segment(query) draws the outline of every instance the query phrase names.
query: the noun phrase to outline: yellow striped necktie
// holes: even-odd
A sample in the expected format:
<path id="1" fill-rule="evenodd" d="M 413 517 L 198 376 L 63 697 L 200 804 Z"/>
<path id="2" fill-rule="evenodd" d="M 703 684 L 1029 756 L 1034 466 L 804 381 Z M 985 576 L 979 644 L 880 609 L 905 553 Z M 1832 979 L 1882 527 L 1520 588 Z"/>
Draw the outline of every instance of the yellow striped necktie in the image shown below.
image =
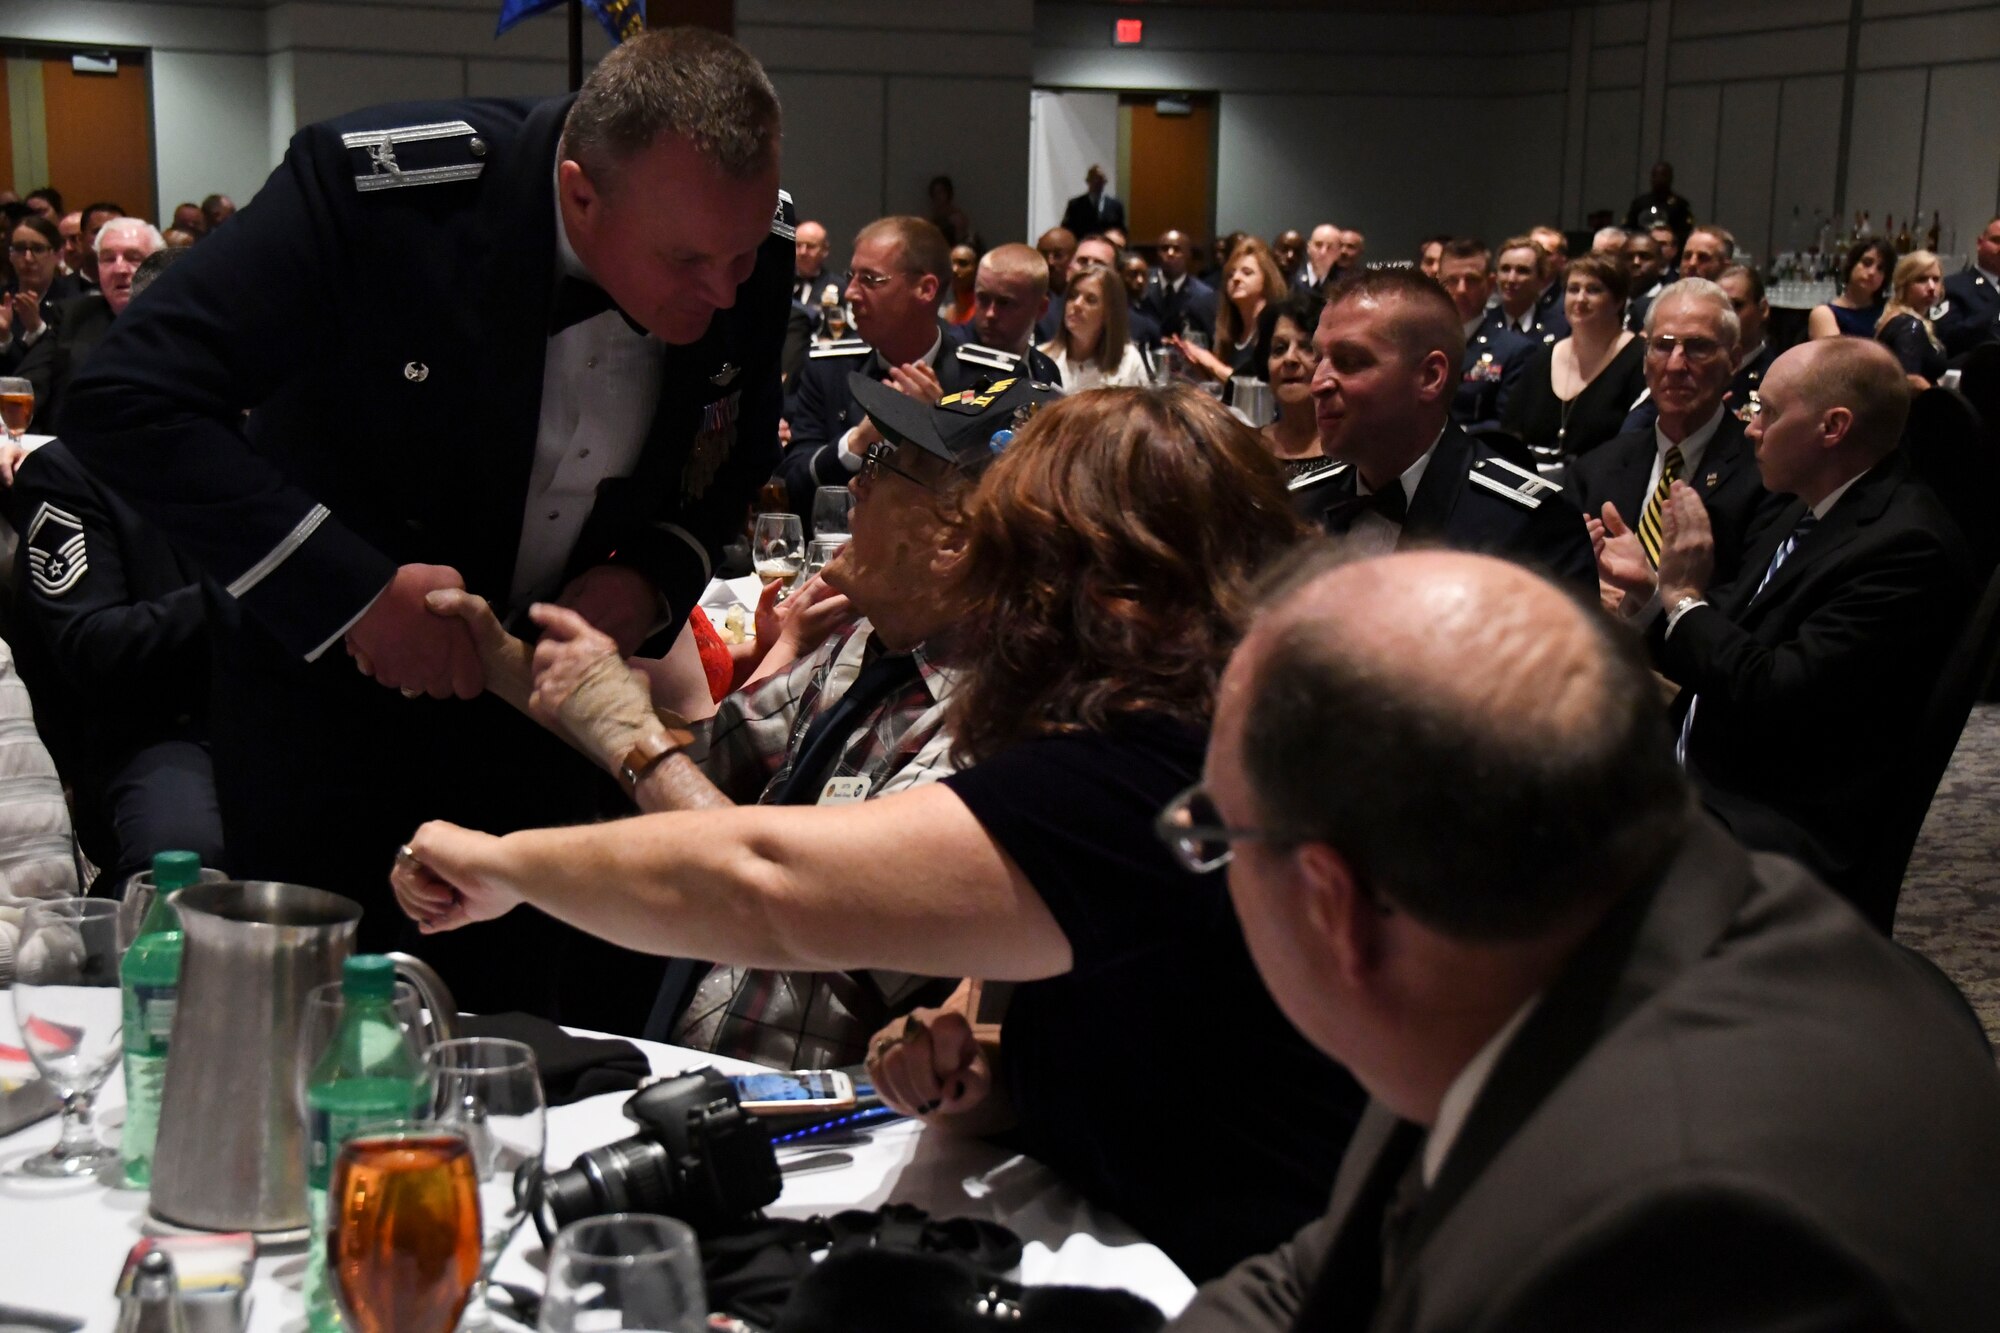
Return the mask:
<path id="1" fill-rule="evenodd" d="M 1641 517 L 1638 533 L 1642 546 L 1654 567 L 1659 565 L 1663 540 L 1663 508 L 1672 483 L 1682 477 L 1683 455 L 1678 445 L 1672 445 L 1666 453 L 1659 479 L 1650 496 Z"/>

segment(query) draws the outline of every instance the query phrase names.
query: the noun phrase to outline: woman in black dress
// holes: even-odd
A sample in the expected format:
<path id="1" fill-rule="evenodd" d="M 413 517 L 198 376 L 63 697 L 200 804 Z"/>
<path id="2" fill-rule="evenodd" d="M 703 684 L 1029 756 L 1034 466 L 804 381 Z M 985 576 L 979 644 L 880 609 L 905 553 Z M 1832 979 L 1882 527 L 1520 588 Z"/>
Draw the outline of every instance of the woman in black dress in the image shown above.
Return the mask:
<path id="1" fill-rule="evenodd" d="M 1946 369 L 1946 356 L 1929 317 L 1943 290 L 1942 268 L 1938 257 L 1930 251 L 1917 250 L 1903 256 L 1895 266 L 1889 299 L 1884 307 L 1874 335 L 1896 355 L 1913 386 L 1919 392 L 1934 386 Z"/>
<path id="2" fill-rule="evenodd" d="M 1618 435 L 1627 414 L 1646 388 L 1643 371 L 1643 340 L 1623 328 L 1629 277 L 1620 261 L 1592 254 L 1569 264 L 1565 279 L 1564 308 L 1570 324 L 1570 335 L 1534 353 L 1501 409 L 1503 425 L 1539 452 L 1564 456 L 1578 455 Z"/>

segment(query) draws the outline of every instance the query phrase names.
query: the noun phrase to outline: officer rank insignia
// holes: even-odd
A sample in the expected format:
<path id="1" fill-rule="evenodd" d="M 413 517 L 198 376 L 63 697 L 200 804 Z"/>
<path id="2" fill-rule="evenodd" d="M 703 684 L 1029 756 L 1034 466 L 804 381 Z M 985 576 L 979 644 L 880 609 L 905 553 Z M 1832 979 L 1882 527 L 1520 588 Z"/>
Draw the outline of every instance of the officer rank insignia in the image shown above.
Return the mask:
<path id="1" fill-rule="evenodd" d="M 1562 492 L 1561 486 L 1523 468 L 1496 457 L 1478 460 L 1468 475 L 1468 481 L 1530 509 L 1540 508 L 1545 496 Z"/>
<path id="2" fill-rule="evenodd" d="M 30 522 L 26 539 L 31 577 L 35 590 L 50 598 L 62 598 L 82 581 L 88 570 L 85 533 L 82 524 L 74 515 L 45 501 L 39 506 Z"/>
<path id="3" fill-rule="evenodd" d="M 476 179 L 483 171 L 487 145 L 468 122 L 459 120 L 342 134 L 342 145 L 358 155 L 355 185 L 358 191 L 366 192 Z"/>
<path id="4" fill-rule="evenodd" d="M 736 438 L 742 394 L 740 390 L 704 406 L 701 426 L 697 433 L 682 474 L 681 489 L 684 501 L 700 500 L 733 449 Z"/>

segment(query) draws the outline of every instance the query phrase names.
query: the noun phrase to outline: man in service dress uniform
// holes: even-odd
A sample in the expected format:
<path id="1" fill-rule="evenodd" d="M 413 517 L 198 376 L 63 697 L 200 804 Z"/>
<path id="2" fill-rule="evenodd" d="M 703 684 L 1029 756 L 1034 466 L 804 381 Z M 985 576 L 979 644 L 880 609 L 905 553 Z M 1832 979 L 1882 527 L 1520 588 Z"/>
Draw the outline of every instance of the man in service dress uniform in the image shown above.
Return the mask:
<path id="1" fill-rule="evenodd" d="M 1412 268 L 1384 268 L 1341 279 L 1330 292 L 1314 339 L 1321 358 L 1312 382 L 1323 451 L 1343 464 L 1314 475 L 1316 484 L 1293 492 L 1296 507 L 1359 552 L 1374 554 L 1409 546 L 1437 545 L 1489 553 L 1520 561 L 1582 590 L 1596 590 L 1596 565 L 1583 519 L 1560 486 L 1500 458 L 1449 419 L 1464 354 L 1464 336 L 1456 307 L 1441 286 Z"/>
<path id="2" fill-rule="evenodd" d="M 608 796 L 599 773 L 547 733 L 481 693 L 479 661 L 464 622 L 431 613 L 427 592 L 465 585 L 514 618 L 539 599 L 570 605 L 629 651 L 679 628 L 775 461 L 781 354 L 793 267 L 793 215 L 779 183 L 780 107 L 762 68 L 733 41 L 698 29 L 652 31 L 614 50 L 572 99 L 415 104 L 364 111 L 302 130 L 254 202 L 166 277 L 99 347 L 58 424 L 80 459 L 196 560 L 219 587 L 214 761 L 231 871 L 334 889 L 364 903 L 361 945 L 379 949 L 400 937 L 385 874 L 398 844 L 423 818 L 452 817 L 503 829 L 590 816 Z M 546 921 L 452 947 L 423 942 L 468 1008 L 557 1011 L 556 971 L 572 940 Z M 581 985 L 560 1004 L 568 1021 L 636 1029 L 657 984 L 657 965 L 619 987 L 616 968 L 571 966 Z"/>

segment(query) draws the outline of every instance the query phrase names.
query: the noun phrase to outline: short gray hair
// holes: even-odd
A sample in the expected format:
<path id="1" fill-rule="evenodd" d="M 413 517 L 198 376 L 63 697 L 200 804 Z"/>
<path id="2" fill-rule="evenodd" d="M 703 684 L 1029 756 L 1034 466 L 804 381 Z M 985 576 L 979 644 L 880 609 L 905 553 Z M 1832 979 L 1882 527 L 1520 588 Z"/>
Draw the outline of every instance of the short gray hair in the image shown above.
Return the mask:
<path id="1" fill-rule="evenodd" d="M 93 254 L 104 242 L 104 237 L 115 228 L 127 228 L 135 230 L 145 239 L 149 240 L 155 250 L 165 248 L 165 240 L 160 230 L 144 219 L 121 215 L 107 220 L 99 229 L 91 244 Z"/>
<path id="2" fill-rule="evenodd" d="M 1730 298 L 1714 281 L 1698 277 L 1682 278 L 1665 287 L 1648 306 L 1644 322 L 1644 331 L 1650 338 L 1659 310 L 1671 299 L 1690 301 L 1706 301 L 1715 307 L 1718 326 L 1727 334 L 1727 340 L 1732 350 L 1741 340 L 1740 322 Z"/>
<path id="3" fill-rule="evenodd" d="M 566 119 L 561 144 L 562 157 L 577 161 L 600 186 L 608 184 L 626 160 L 651 146 L 663 134 L 683 139 L 728 176 L 746 180 L 772 163 L 781 135 L 781 112 L 777 94 L 758 61 L 733 40 L 704 28 L 676 27 L 653 30 L 620 45 L 602 60 L 587 79 Z"/>

